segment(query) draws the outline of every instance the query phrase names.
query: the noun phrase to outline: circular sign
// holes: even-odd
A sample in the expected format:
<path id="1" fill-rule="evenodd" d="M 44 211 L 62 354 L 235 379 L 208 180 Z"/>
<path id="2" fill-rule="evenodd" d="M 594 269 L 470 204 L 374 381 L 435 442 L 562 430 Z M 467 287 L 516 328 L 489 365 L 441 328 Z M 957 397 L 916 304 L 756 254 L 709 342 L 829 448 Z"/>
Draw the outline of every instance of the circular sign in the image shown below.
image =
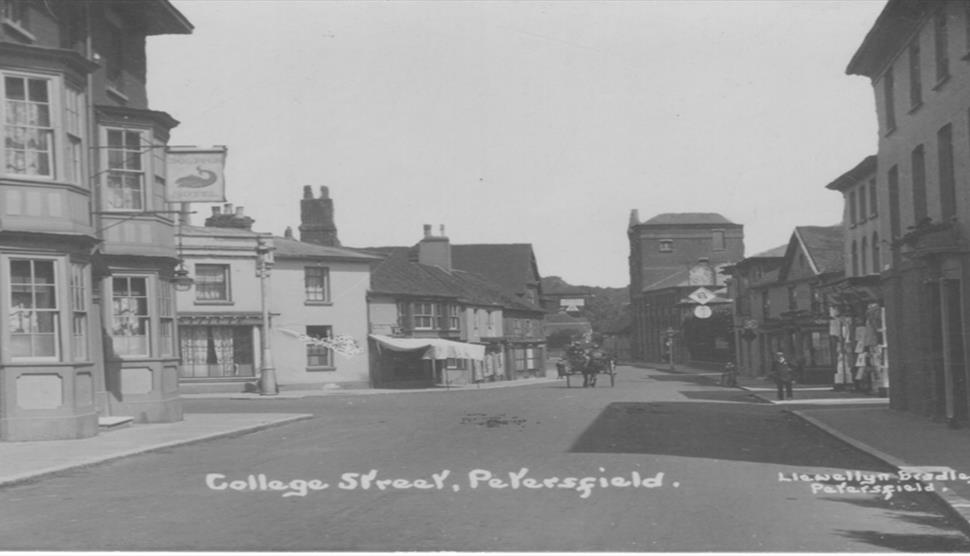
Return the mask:
<path id="1" fill-rule="evenodd" d="M 705 305 L 700 305 L 695 307 L 693 312 L 694 316 L 698 318 L 703 319 L 709 318 L 712 314 L 711 308 Z"/>

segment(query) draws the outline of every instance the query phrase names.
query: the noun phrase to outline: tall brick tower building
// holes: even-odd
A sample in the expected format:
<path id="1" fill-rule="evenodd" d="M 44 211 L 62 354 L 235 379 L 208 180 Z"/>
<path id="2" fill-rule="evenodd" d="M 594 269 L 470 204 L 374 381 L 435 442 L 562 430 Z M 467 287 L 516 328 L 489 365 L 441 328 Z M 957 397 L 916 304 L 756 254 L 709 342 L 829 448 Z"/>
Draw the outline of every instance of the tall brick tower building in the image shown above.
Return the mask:
<path id="1" fill-rule="evenodd" d="M 329 189 L 325 186 L 320 186 L 320 198 L 313 198 L 312 186 L 306 185 L 301 203 L 301 210 L 300 241 L 304 242 L 333 247 L 340 247 L 340 242 L 337 235 L 337 230 L 334 220 L 334 212 L 333 201 L 329 196 Z"/>

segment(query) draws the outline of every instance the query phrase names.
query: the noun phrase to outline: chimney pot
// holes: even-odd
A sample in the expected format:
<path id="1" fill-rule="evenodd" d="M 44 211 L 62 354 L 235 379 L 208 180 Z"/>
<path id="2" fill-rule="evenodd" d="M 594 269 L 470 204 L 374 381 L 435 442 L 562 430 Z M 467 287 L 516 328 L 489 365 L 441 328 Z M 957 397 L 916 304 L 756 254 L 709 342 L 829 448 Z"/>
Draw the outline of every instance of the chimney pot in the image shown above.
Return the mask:
<path id="1" fill-rule="evenodd" d="M 237 206 L 235 210 L 235 216 L 239 217 L 243 217 L 244 215 L 244 207 L 242 206 Z"/>
<path id="2" fill-rule="evenodd" d="M 233 205 L 230 203 L 226 203 L 223 207 L 224 213 L 228 215 L 233 213 Z"/>
<path id="3" fill-rule="evenodd" d="M 212 212 L 212 216 L 216 216 L 220 215 L 220 207 L 218 206 L 215 206 L 211 207 Z"/>
<path id="4" fill-rule="evenodd" d="M 439 226 L 440 236 L 444 237 L 445 235 L 445 226 L 442 224 Z"/>
<path id="5" fill-rule="evenodd" d="M 329 199 L 329 188 L 326 186 L 320 186 L 320 198 L 323 199 Z"/>
<path id="6" fill-rule="evenodd" d="M 308 185 L 305 185 L 303 189 L 303 198 L 306 199 L 312 199 L 313 197 L 312 186 Z"/>
<path id="7" fill-rule="evenodd" d="M 431 230 L 432 226 L 430 224 L 426 224 L 423 226 L 424 230 L 424 237 L 427 238 L 431 237 Z"/>

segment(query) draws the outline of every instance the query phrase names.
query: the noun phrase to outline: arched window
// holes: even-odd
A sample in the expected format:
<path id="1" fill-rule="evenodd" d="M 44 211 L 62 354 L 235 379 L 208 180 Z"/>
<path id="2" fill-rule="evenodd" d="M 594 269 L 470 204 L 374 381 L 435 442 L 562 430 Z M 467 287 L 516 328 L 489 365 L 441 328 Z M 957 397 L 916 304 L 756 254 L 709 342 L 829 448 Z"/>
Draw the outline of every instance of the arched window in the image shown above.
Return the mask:
<path id="1" fill-rule="evenodd" d="M 861 245 L 860 260 L 860 265 L 861 275 L 867 275 L 868 255 L 868 238 L 863 237 Z"/>
<path id="2" fill-rule="evenodd" d="M 877 274 L 881 272 L 880 249 L 878 232 L 873 232 L 872 239 L 872 258 L 873 272 Z"/>
<path id="3" fill-rule="evenodd" d="M 857 243 L 854 239 L 851 245 L 851 268 L 853 276 L 858 276 L 859 274 L 858 247 Z"/>

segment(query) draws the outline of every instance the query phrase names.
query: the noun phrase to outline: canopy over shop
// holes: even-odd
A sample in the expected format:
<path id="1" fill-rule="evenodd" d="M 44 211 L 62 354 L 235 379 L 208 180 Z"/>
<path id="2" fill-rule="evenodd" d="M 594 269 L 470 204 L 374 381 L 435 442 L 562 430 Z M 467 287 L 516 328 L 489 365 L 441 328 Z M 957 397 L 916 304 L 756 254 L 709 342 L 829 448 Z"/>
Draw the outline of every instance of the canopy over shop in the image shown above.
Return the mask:
<path id="1" fill-rule="evenodd" d="M 370 337 L 378 357 L 372 358 L 376 361 L 375 386 L 392 387 L 418 387 L 436 384 L 444 386 L 473 382 L 478 378 L 485 366 L 487 348 L 483 345 L 455 341 L 439 338 L 399 338 L 373 334 Z"/>

